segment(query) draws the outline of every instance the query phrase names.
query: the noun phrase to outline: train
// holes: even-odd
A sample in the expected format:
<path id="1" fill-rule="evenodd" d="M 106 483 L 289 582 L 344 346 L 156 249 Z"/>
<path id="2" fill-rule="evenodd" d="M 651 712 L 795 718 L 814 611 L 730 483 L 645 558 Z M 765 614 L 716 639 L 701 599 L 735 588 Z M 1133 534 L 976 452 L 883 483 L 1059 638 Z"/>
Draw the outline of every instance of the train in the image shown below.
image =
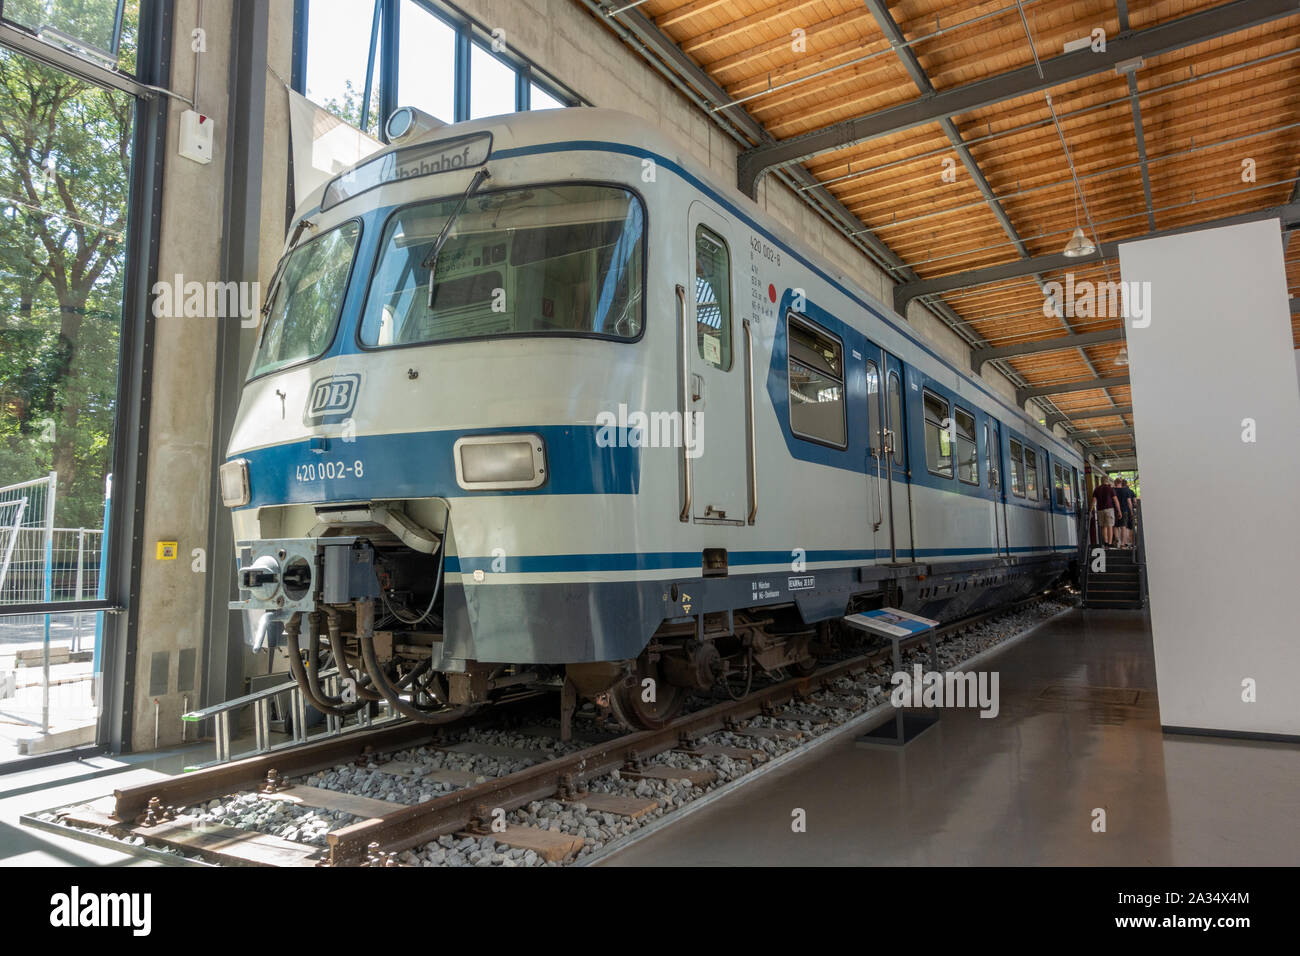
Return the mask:
<path id="1" fill-rule="evenodd" d="M 386 147 L 324 183 L 300 203 L 265 305 L 219 483 L 234 524 L 238 609 L 257 615 L 256 644 L 275 633 L 310 704 L 343 716 L 380 699 L 410 718 L 436 724 L 523 694 L 558 692 L 565 713 L 590 700 L 630 727 L 663 727 L 695 692 L 745 693 L 757 675 L 809 673 L 847 614 L 887 606 L 945 621 L 1027 596 L 1071 574 L 1076 565 L 1084 462 L 1074 449 L 920 336 L 912 326 L 640 117 L 604 109 L 574 108 L 488 118 L 436 129 Z"/>

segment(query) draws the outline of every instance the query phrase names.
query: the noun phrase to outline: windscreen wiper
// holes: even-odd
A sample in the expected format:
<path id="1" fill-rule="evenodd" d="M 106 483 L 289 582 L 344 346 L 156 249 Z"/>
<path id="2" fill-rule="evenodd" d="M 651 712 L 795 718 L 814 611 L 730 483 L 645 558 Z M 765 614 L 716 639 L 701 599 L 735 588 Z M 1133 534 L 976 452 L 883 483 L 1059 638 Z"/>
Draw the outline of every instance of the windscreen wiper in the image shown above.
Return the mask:
<path id="1" fill-rule="evenodd" d="M 421 263 L 421 268 L 429 270 L 429 292 L 428 307 L 432 310 L 436 288 L 434 274 L 438 257 L 448 238 L 455 223 L 463 212 L 470 198 L 475 194 L 482 184 L 491 175 L 484 166 L 476 172 L 456 208 L 448 218 L 429 252 Z"/>

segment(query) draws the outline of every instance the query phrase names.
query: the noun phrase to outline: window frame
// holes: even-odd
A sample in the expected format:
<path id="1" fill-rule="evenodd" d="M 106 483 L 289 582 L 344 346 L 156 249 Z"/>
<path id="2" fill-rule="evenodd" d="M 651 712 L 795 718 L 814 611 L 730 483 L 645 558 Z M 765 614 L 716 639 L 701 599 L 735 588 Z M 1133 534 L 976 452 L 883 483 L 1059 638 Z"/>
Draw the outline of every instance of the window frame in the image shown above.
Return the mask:
<path id="1" fill-rule="evenodd" d="M 648 207 L 641 193 L 626 183 L 585 180 L 577 179 L 514 184 L 476 193 L 475 197 L 513 190 L 570 186 L 603 186 L 622 190 L 633 196 L 641 206 L 643 225 L 641 257 L 641 271 L 643 291 L 641 298 L 641 322 L 638 334 L 634 337 L 618 337 L 592 332 L 535 332 L 515 333 L 505 336 L 466 336 L 429 342 L 416 342 L 379 346 L 366 345 L 361 337 L 365 306 L 369 299 L 370 289 L 384 251 L 383 239 L 394 217 L 413 207 L 458 199 L 461 193 L 425 198 L 391 208 L 380 229 L 380 240 L 376 244 L 369 267 L 365 300 L 354 324 L 354 344 L 364 352 L 381 352 L 415 348 L 426 348 L 470 342 L 484 342 L 503 339 L 556 338 L 589 339 L 627 345 L 638 343 L 644 338 L 648 316 L 646 299 L 648 254 L 650 223 Z"/>
<path id="2" fill-rule="evenodd" d="M 847 376 L 844 344 L 842 339 L 819 324 L 792 309 L 786 311 L 786 400 L 788 404 L 787 417 L 791 433 L 801 440 L 842 451 L 849 447 Z M 821 335 L 837 344 L 839 348 L 841 371 L 838 382 L 841 392 L 840 404 L 843 424 L 844 442 L 839 444 L 814 436 L 806 435 L 795 428 L 793 412 L 793 404 L 790 400 L 790 363 L 798 360 L 791 354 L 789 328 L 792 319 L 797 324 L 801 324 L 814 334 Z M 837 381 L 833 375 L 820 369 L 813 369 L 833 381 Z"/>
<path id="3" fill-rule="evenodd" d="M 955 419 L 953 415 L 953 403 L 928 387 L 922 387 L 923 431 L 935 423 L 931 421 L 929 408 L 926 400 L 931 397 L 943 403 L 947 414 L 937 424 L 941 435 L 947 430 L 942 425 L 943 420 L 952 420 L 955 433 Z M 950 434 L 950 450 L 949 457 L 951 472 L 947 474 L 934 470 L 930 464 L 928 435 L 925 440 L 926 460 L 926 469 L 929 474 L 948 480 L 954 479 L 956 472 L 956 460 L 954 435 Z"/>
<path id="4" fill-rule="evenodd" d="M 1024 451 L 1024 444 L 1014 437 L 1009 436 L 1009 454 L 1011 469 L 1011 490 L 1014 497 L 1027 498 L 1026 489 Z M 1015 452 L 1018 445 L 1020 449 L 1019 455 Z"/>
<path id="5" fill-rule="evenodd" d="M 884 396 L 878 363 L 872 357 L 864 360 L 864 371 L 868 409 L 868 450 L 878 463 L 883 460 L 884 450 L 883 433 L 884 427 Z M 873 403 L 870 385 L 873 375 L 876 383 L 875 401 Z M 873 419 L 875 424 L 873 429 Z"/>
<path id="6" fill-rule="evenodd" d="M 976 487 L 980 487 L 979 451 L 978 440 L 978 420 L 974 412 L 959 406 L 954 403 L 951 412 L 957 439 L 953 442 L 954 462 L 954 474 L 960 482 Z M 958 419 L 959 414 L 968 416 L 971 424 L 971 436 L 969 440 L 974 450 L 973 463 L 975 479 L 969 480 L 961 477 L 961 463 L 958 451 L 962 440 L 961 429 Z"/>
<path id="7" fill-rule="evenodd" d="M 729 244 L 725 237 L 707 223 L 697 221 L 692 238 L 693 265 L 698 269 L 699 259 L 699 242 L 701 233 L 705 233 L 711 240 L 716 240 L 726 255 L 728 305 L 726 319 L 726 364 L 713 364 L 704 356 L 699 330 L 699 276 L 697 271 L 695 289 L 694 329 L 697 348 L 696 353 L 700 360 L 709 367 L 728 374 L 735 366 L 735 339 L 734 334 L 735 290 L 733 258 Z M 719 331 L 723 330 L 720 324 Z"/>
<path id="8" fill-rule="evenodd" d="M 469 39 L 469 55 L 465 73 L 467 78 L 466 101 L 468 111 L 464 121 L 476 121 L 473 115 L 474 59 L 474 48 L 477 47 L 481 53 L 494 59 L 513 74 L 513 96 L 514 108 L 509 113 L 503 114 L 489 113 L 476 119 L 484 119 L 492 116 L 509 115 L 527 111 L 526 105 L 521 103 L 521 79 L 527 83 L 527 75 L 520 64 L 492 49 L 492 39 L 475 36 L 471 29 Z M 457 94 L 453 90 L 453 99 Z"/>
<path id="9" fill-rule="evenodd" d="M 887 384 L 885 396 L 886 405 L 885 426 L 893 433 L 894 445 L 892 453 L 892 463 L 902 470 L 906 471 L 905 445 L 907 436 L 902 426 L 902 420 L 906 414 L 901 372 L 897 369 L 889 369 L 887 375 Z M 897 402 L 896 408 L 894 404 L 895 398 Z M 897 416 L 893 415 L 896 410 Z"/>
<path id="10" fill-rule="evenodd" d="M 244 385 L 281 372 L 318 361 L 332 349 L 338 338 L 343 310 L 357 276 L 358 263 L 362 258 L 363 239 L 365 228 L 364 218 L 358 215 L 341 221 L 318 235 L 296 246 L 282 257 L 275 270 L 266 302 L 273 302 L 272 296 L 278 291 L 279 284 L 283 279 L 284 267 L 291 256 L 351 223 L 356 223 L 357 229 L 352 259 L 337 310 L 325 345 L 318 353 L 255 375 L 251 374 L 256 365 L 270 323 L 268 317 L 262 317 L 248 368 L 245 374 Z"/>
<path id="11" fill-rule="evenodd" d="M 1040 501 L 1039 486 L 1041 482 L 1041 474 L 1039 468 L 1039 457 L 1038 450 L 1028 444 L 1024 444 L 1024 467 L 1026 500 Z M 1032 474 L 1033 480 L 1033 485 L 1031 488 L 1029 480 Z"/>
<path id="12" fill-rule="evenodd" d="M 471 84 L 470 46 L 475 43 L 485 46 L 488 53 L 510 67 L 517 76 L 514 112 L 526 112 L 530 109 L 531 84 L 536 84 L 567 107 L 590 105 L 588 101 L 507 42 L 504 51 L 492 51 L 491 27 L 450 4 L 435 0 L 410 0 L 453 30 L 455 35 L 455 56 L 451 65 L 454 116 L 447 118 L 451 124 L 469 121 Z M 388 116 L 399 106 L 400 48 L 398 38 L 401 28 L 402 0 L 379 0 L 380 30 L 371 34 L 375 46 L 373 82 L 380 101 L 377 129 L 378 139 L 388 144 L 384 128 Z M 308 0 L 293 0 L 294 18 L 291 89 L 305 95 L 307 61 L 309 56 L 307 20 Z"/>

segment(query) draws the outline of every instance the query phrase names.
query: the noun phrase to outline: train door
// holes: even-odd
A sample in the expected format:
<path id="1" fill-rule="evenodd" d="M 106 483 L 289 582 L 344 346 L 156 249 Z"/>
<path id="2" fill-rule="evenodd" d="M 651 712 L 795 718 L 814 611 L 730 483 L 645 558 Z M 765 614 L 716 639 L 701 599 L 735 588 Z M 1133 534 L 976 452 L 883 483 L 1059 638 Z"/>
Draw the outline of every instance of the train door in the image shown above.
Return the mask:
<path id="1" fill-rule="evenodd" d="M 888 468 L 886 461 L 884 425 L 884 385 L 880 371 L 880 349 L 868 342 L 864 363 L 868 409 L 868 428 L 869 436 L 866 465 L 867 513 L 873 528 L 873 557 L 892 555 L 891 540 L 892 523 L 889 511 Z"/>
<path id="2" fill-rule="evenodd" d="M 903 387 L 903 370 L 901 361 L 893 355 L 885 355 L 886 376 L 884 393 L 885 403 L 885 455 L 891 537 L 891 558 L 893 562 L 914 561 L 908 457 L 906 417 Z"/>
<path id="3" fill-rule="evenodd" d="M 1000 430 L 998 422 L 990 418 L 985 426 L 986 458 L 986 482 L 993 495 L 991 503 L 991 516 L 996 553 L 1000 556 L 1009 556 L 1009 551 L 1007 535 L 1005 490 L 1003 481 Z"/>
<path id="4" fill-rule="evenodd" d="M 693 202 L 688 213 L 690 282 L 686 296 L 687 312 L 683 333 L 687 335 L 689 408 L 693 422 L 690 428 L 683 427 L 692 474 L 691 512 L 696 520 L 741 525 L 747 522 L 748 487 L 747 482 L 748 453 L 746 427 L 746 356 L 742 334 L 738 334 L 732 252 L 726 240 L 729 222 L 717 212 L 700 202 Z"/>
<path id="5" fill-rule="evenodd" d="M 1043 488 L 1048 500 L 1048 550 L 1056 550 L 1056 491 L 1058 483 L 1056 479 L 1056 455 L 1050 454 L 1046 448 L 1040 451 L 1040 462 L 1043 462 Z"/>

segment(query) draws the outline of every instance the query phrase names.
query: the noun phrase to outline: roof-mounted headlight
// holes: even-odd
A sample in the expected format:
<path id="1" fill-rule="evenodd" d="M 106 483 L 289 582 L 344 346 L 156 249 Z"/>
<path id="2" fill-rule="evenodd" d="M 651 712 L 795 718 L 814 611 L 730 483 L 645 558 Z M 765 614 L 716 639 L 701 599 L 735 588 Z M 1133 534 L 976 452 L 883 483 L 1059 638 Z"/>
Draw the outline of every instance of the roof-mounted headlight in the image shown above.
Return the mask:
<path id="1" fill-rule="evenodd" d="M 219 475 L 223 503 L 228 507 L 237 507 L 248 504 L 250 499 L 249 464 L 245 458 L 230 461 L 220 466 Z"/>

